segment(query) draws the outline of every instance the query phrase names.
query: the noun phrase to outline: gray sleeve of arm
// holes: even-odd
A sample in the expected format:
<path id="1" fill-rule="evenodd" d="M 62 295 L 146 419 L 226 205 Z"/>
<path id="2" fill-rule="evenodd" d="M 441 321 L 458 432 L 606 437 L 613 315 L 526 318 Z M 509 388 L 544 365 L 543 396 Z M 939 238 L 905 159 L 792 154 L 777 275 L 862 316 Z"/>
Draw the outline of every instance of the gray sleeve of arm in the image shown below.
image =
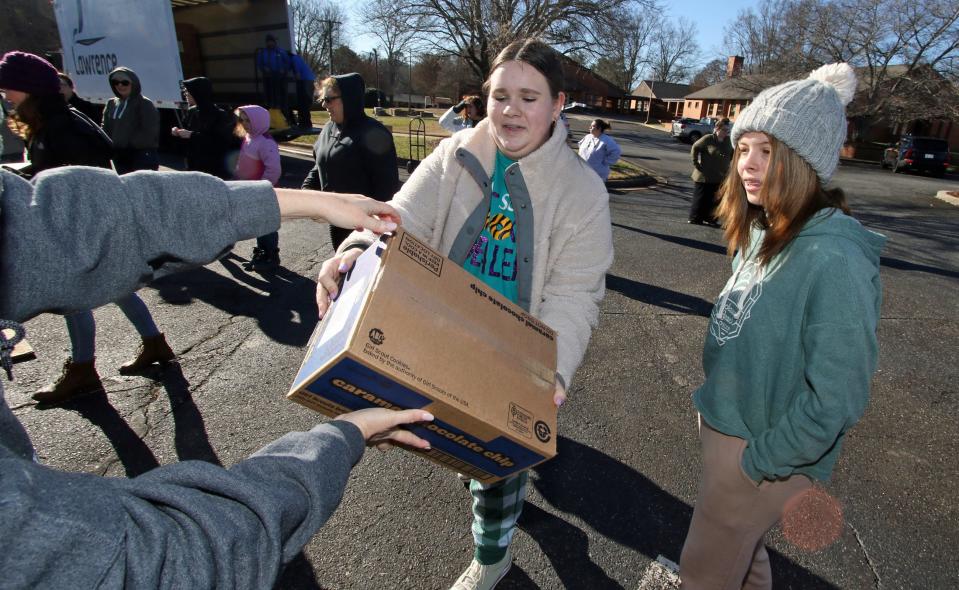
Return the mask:
<path id="1" fill-rule="evenodd" d="M 358 428 L 346 422 L 334 421 L 305 432 L 289 433 L 230 469 L 194 460 L 161 467 L 133 479 L 111 478 L 57 471 L 23 459 L 12 459 L 0 450 L 4 478 L 0 478 L 4 509 L 0 509 L 0 564 L 14 587 L 83 587 L 258 588 L 271 588 L 283 563 L 290 561 L 328 519 L 341 500 L 352 467 L 363 455 L 364 441 Z"/>
<path id="2" fill-rule="evenodd" d="M 157 469 L 131 481 L 134 495 L 143 494 L 135 505 L 137 526 L 126 531 L 128 564 L 143 565 L 143 573 L 154 579 L 180 579 L 185 587 L 219 587 L 260 588 L 271 587 L 282 563 L 290 561 L 331 516 L 340 502 L 352 468 L 362 456 L 365 446 L 360 430 L 350 423 L 334 421 L 305 432 L 289 433 L 228 470 L 197 462 L 180 463 Z M 143 560 L 138 542 L 149 543 L 160 529 L 168 539 L 164 556 L 154 561 Z M 179 569 L 175 565 L 196 560 L 201 556 L 197 568 Z M 192 584 L 199 570 L 210 576 L 204 584 Z"/>
<path id="3" fill-rule="evenodd" d="M 6 318 L 24 320 L 44 311 L 61 312 L 95 308 L 136 290 L 139 286 L 174 269 L 205 264 L 226 253 L 235 242 L 268 233 L 279 228 L 279 206 L 269 181 L 227 183 L 206 174 L 141 171 L 119 177 L 111 171 L 90 168 L 66 167 L 41 173 L 30 185 L 4 174 L 0 271 L 0 279 L 8 286 L 0 297 L 0 314 Z"/>

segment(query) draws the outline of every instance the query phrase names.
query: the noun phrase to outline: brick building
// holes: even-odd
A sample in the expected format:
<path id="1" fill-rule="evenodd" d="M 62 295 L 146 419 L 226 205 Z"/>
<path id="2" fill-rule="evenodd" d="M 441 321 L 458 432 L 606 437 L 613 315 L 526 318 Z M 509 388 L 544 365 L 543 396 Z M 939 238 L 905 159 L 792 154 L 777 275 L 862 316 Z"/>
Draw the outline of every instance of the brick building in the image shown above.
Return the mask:
<path id="1" fill-rule="evenodd" d="M 687 84 L 680 84 L 649 80 L 643 80 L 638 86 L 631 91 L 631 96 L 627 97 L 627 110 L 643 113 L 649 112 L 650 118 L 667 121 L 675 117 L 683 117 L 685 98 L 690 92 L 692 87 Z"/>

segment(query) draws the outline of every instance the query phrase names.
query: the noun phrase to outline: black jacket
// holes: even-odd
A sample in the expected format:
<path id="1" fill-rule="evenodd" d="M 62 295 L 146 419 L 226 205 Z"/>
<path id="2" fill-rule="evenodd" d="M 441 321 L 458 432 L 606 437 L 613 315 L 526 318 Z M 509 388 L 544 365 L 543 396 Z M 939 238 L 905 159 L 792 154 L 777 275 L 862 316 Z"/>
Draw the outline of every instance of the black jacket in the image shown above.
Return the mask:
<path id="1" fill-rule="evenodd" d="M 189 109 L 185 118 L 183 128 L 194 132 L 190 138 L 179 140 L 184 143 L 188 170 L 208 173 L 224 179 L 231 178 L 232 165 L 228 162 L 243 140 L 235 135 L 237 120 L 234 114 L 214 104 L 212 84 L 205 76 L 185 80 L 184 85 L 197 104 Z"/>
<path id="2" fill-rule="evenodd" d="M 399 179 L 395 148 L 392 135 L 382 124 L 366 115 L 363 110 L 365 84 L 358 73 L 335 76 L 342 98 L 344 109 L 344 124 L 338 125 L 331 120 L 324 126 L 313 148 L 315 165 L 302 184 L 302 188 L 323 190 L 342 193 L 359 193 L 383 202 L 390 200 L 399 188 Z"/>
<path id="3" fill-rule="evenodd" d="M 100 122 L 102 119 L 102 115 L 104 107 L 81 98 L 74 92 L 68 102 L 69 106 L 77 110 L 95 122 Z"/>
<path id="4" fill-rule="evenodd" d="M 20 172 L 25 175 L 32 175 L 47 169 L 70 165 L 94 166 L 111 169 L 112 142 L 100 127 L 80 112 L 68 106 L 60 94 L 42 98 L 39 109 L 44 122 L 42 126 L 27 144 L 27 151 L 31 164 Z"/>

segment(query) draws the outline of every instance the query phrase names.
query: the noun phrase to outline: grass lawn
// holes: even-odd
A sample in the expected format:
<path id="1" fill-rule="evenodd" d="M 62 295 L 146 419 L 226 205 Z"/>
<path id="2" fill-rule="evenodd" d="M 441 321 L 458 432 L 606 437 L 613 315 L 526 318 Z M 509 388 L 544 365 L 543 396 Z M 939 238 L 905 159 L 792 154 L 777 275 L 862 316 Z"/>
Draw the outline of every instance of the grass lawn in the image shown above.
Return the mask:
<path id="1" fill-rule="evenodd" d="M 398 158 L 402 159 L 422 159 L 420 153 L 415 150 L 414 158 L 411 158 L 409 130 L 410 117 L 401 117 L 385 116 L 375 118 L 385 125 L 392 128 L 394 142 Z M 432 152 L 443 138 L 447 137 L 451 134 L 439 126 L 436 119 L 424 119 L 426 138 L 426 151 L 423 157 Z M 621 180 L 644 175 L 642 169 L 624 160 L 621 160 L 612 166 L 609 180 Z M 312 119 L 315 126 L 321 127 L 330 119 L 327 111 L 312 111 Z M 317 135 L 305 135 L 292 140 L 292 143 L 312 146 L 316 139 Z M 367 115 L 373 117 L 373 109 L 366 109 Z M 435 114 L 440 115 L 443 110 L 438 110 Z"/>
<path id="2" fill-rule="evenodd" d="M 392 130 L 398 159 L 410 159 L 410 143 L 409 128 L 411 117 L 401 117 L 385 116 L 383 117 L 374 117 Z M 421 154 L 419 150 L 414 149 L 415 159 L 421 159 L 433 151 L 442 139 L 451 134 L 440 126 L 436 119 L 424 118 L 426 138 L 425 153 Z M 313 111 L 311 115 L 314 126 L 321 127 L 329 121 L 329 114 L 325 111 Z M 304 135 L 292 140 L 292 143 L 312 146 L 316 139 L 317 135 Z M 373 109 L 366 109 L 366 114 L 373 117 Z"/>
<path id="3" fill-rule="evenodd" d="M 621 180 L 645 175 L 644 171 L 631 163 L 621 159 L 611 167 L 610 172 L 609 180 Z"/>
<path id="4" fill-rule="evenodd" d="M 390 116 L 374 117 L 373 113 L 373 109 L 364 109 L 367 115 L 376 119 L 388 127 L 390 127 L 395 134 L 401 134 L 406 135 L 409 131 L 409 127 L 412 117 L 396 117 Z M 425 129 L 425 133 L 432 135 L 449 136 L 451 133 L 439 126 L 437 118 L 424 118 Z M 322 127 L 329 119 L 328 111 L 313 111 L 310 115 L 315 126 Z M 441 110 L 436 116 L 442 113 Z"/>
<path id="5" fill-rule="evenodd" d="M 393 137 L 398 159 L 410 159 L 410 137 L 405 133 L 394 133 Z M 417 160 L 421 159 L 433 151 L 443 138 L 431 136 L 426 136 L 426 152 L 421 154 L 419 150 L 414 149 Z M 292 140 L 292 143 L 302 145 L 312 146 L 316 142 L 317 135 L 304 135 Z"/>

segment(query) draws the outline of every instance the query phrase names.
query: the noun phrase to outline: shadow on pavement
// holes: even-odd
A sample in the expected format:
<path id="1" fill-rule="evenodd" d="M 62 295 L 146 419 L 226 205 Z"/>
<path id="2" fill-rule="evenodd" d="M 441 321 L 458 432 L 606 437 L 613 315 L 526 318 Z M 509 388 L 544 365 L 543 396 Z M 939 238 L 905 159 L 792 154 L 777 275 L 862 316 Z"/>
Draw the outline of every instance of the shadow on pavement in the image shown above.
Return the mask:
<path id="1" fill-rule="evenodd" d="M 169 398 L 174 425 L 174 443 L 178 459 L 182 461 L 197 460 L 223 466 L 209 440 L 203 417 L 193 400 L 190 390 L 190 384 L 186 379 L 179 364 L 175 362 L 170 364 L 163 370 L 162 383 Z"/>
<path id="2" fill-rule="evenodd" d="M 726 248 L 721 245 L 694 239 L 658 233 L 616 223 L 612 223 L 611 226 L 653 237 L 682 246 L 719 254 L 726 255 Z"/>
<path id="3" fill-rule="evenodd" d="M 606 289 L 618 292 L 631 299 L 680 313 L 705 317 L 709 317 L 714 304 L 700 298 L 683 293 L 610 274 L 606 274 Z"/>
<path id="4" fill-rule="evenodd" d="M 520 528 L 529 534 L 548 558 L 564 588 L 599 589 L 610 589 L 623 590 L 623 586 L 611 578 L 589 557 L 589 538 L 584 531 L 562 519 L 530 503 L 525 503 L 519 523 Z M 504 588 L 536 588 L 535 584 L 530 580 L 523 586 L 512 570 L 504 580 Z M 512 583 L 505 587 L 507 579 Z"/>
<path id="5" fill-rule="evenodd" d="M 102 431 L 114 449 L 118 458 L 123 466 L 127 477 L 136 477 L 159 466 L 158 460 L 139 434 L 133 430 L 124 418 L 109 401 L 105 392 L 100 392 L 79 399 L 68 404 L 64 404 L 62 408 L 74 411 Z"/>
<path id="6" fill-rule="evenodd" d="M 274 341 L 287 345 L 304 346 L 318 321 L 318 315 L 315 302 L 315 282 L 282 267 L 271 273 L 251 274 L 241 270 L 237 262 L 245 260 L 231 253 L 221 259 L 220 263 L 233 278 L 223 276 L 205 267 L 161 278 L 150 285 L 166 302 L 177 305 L 186 305 L 197 299 L 233 315 L 250 317 L 256 319 L 261 330 Z M 266 296 L 250 288 L 266 292 Z"/>
<path id="7" fill-rule="evenodd" d="M 200 460 L 218 465 L 222 465 L 209 441 L 203 418 L 192 398 L 188 383 L 178 362 L 173 362 L 163 369 L 155 368 L 146 376 L 161 382 L 169 398 L 174 424 L 174 444 L 179 460 Z M 72 410 L 101 430 L 109 441 L 124 468 L 127 477 L 136 477 L 159 466 L 159 462 L 140 434 L 135 431 L 121 414 L 110 402 L 104 391 L 78 399 L 62 407 L 68 410 Z"/>
<path id="8" fill-rule="evenodd" d="M 540 587 L 529 577 L 524 570 L 514 563 L 510 570 L 502 580 L 496 587 L 497 590 L 539 590 Z M 528 503 L 523 511 L 530 506 Z"/>
<path id="9" fill-rule="evenodd" d="M 302 551 L 282 569 L 273 588 L 276 590 L 286 590 L 290 589 L 303 590 L 324 590 L 316 578 L 314 567 Z"/>
<path id="10" fill-rule="evenodd" d="M 907 271 L 920 272 L 953 278 L 959 278 L 959 272 L 933 267 L 927 265 L 919 264 L 883 256 L 879 258 L 881 266 Z"/>
<path id="11" fill-rule="evenodd" d="M 609 539 L 655 560 L 660 554 L 677 563 L 692 514 L 692 508 L 660 488 L 640 473 L 603 453 L 565 437 L 558 437 L 558 457 L 534 469 L 533 485 L 549 504 L 557 510 L 582 520 L 590 528 Z M 590 560 L 587 533 L 539 508 L 523 514 L 520 524 L 542 547 L 565 588 L 622 588 Z M 769 549 L 775 588 L 832 589 L 836 587 L 775 551 Z"/>

